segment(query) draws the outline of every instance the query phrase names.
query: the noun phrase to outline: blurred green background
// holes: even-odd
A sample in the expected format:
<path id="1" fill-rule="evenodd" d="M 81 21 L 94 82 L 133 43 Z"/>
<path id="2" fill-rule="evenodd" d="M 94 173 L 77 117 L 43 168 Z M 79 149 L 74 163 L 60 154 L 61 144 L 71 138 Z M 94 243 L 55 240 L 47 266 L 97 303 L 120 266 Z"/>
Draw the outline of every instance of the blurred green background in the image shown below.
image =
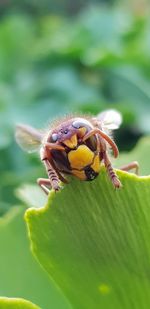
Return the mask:
<path id="1" fill-rule="evenodd" d="M 115 108 L 122 112 L 124 121 L 120 130 L 116 132 L 115 137 L 120 150 L 131 150 L 137 142 L 140 137 L 150 133 L 150 18 L 149 1 L 144 0 L 118 1 L 109 0 L 105 1 L 65 0 L 42 0 L 24 0 L 20 1 L 0 0 L 0 169 L 1 173 L 0 182 L 0 213 L 3 226 L 3 215 L 7 216 L 7 210 L 13 210 L 15 205 L 21 204 L 16 189 L 24 183 L 36 183 L 36 178 L 45 176 L 44 168 L 40 163 L 38 154 L 28 155 L 22 152 L 16 144 L 14 138 L 15 124 L 19 122 L 27 123 L 38 128 L 45 127 L 50 120 L 60 115 L 72 112 L 86 112 L 96 114 L 105 108 Z M 16 290 L 0 287 L 1 296 L 23 296 L 23 288 L 17 295 L 18 281 L 16 281 Z M 0 277 L 10 282 L 15 275 L 6 270 L 8 276 L 0 270 Z M 68 308 L 57 304 L 57 293 L 55 292 L 54 308 Z M 18 261 L 14 256 L 14 266 Z M 5 240 L 3 236 L 6 233 L 2 234 L 2 244 Z M 10 255 L 9 265 L 12 261 Z M 22 273 L 21 278 L 25 280 Z M 5 254 L 9 255 L 9 251 Z"/>

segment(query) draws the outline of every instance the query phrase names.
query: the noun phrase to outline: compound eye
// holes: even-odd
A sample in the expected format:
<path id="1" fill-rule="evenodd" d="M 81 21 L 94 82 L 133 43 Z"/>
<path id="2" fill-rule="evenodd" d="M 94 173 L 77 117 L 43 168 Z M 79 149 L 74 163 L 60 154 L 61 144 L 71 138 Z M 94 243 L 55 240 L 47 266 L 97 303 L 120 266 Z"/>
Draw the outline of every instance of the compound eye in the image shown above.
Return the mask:
<path id="1" fill-rule="evenodd" d="M 73 122 L 72 125 L 74 128 L 78 129 L 84 126 L 84 124 L 77 120 Z"/>
<path id="2" fill-rule="evenodd" d="M 72 126 L 77 129 L 83 128 L 84 127 L 88 129 L 92 127 L 91 126 L 89 122 L 90 121 L 88 121 L 85 119 L 80 119 L 82 120 L 78 119 L 76 120 L 72 123 Z"/>
<path id="3" fill-rule="evenodd" d="M 53 133 L 51 137 L 52 142 L 56 142 L 58 139 L 58 134 L 57 133 Z"/>

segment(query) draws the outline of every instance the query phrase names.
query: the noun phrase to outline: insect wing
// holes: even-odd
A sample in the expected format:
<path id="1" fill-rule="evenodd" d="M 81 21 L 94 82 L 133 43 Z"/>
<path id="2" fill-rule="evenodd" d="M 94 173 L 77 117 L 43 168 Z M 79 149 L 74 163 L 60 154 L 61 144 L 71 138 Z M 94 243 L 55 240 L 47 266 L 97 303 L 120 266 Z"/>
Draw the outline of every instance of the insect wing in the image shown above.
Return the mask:
<path id="1" fill-rule="evenodd" d="M 98 114 L 97 117 L 98 121 L 100 121 L 101 125 L 104 129 L 113 130 L 118 129 L 120 126 L 122 122 L 122 116 L 118 111 L 111 109 L 109 110 L 107 110 Z"/>
<path id="2" fill-rule="evenodd" d="M 43 136 L 39 131 L 29 126 L 20 124 L 21 125 L 17 125 L 16 130 L 16 135 L 15 133 L 16 140 L 20 147 L 24 150 L 28 152 L 34 152 L 38 150 L 39 150 L 40 147 L 42 142 Z"/>

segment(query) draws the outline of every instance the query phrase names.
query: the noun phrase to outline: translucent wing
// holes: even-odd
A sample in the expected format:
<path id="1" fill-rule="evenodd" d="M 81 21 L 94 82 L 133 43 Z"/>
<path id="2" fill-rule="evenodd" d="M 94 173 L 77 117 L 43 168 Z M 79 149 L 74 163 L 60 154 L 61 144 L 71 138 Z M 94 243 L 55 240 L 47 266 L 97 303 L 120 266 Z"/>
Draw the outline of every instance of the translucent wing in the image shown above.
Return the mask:
<path id="1" fill-rule="evenodd" d="M 20 124 L 16 126 L 16 132 L 15 134 L 16 140 L 20 147 L 24 150 L 30 152 L 34 152 L 38 150 L 39 150 L 40 147 L 43 139 L 43 135 L 37 130 L 29 126 Z"/>
<path id="2" fill-rule="evenodd" d="M 111 109 L 100 113 L 97 115 L 97 119 L 100 121 L 102 128 L 110 130 L 114 130 L 119 128 L 122 122 L 122 116 L 118 111 Z"/>

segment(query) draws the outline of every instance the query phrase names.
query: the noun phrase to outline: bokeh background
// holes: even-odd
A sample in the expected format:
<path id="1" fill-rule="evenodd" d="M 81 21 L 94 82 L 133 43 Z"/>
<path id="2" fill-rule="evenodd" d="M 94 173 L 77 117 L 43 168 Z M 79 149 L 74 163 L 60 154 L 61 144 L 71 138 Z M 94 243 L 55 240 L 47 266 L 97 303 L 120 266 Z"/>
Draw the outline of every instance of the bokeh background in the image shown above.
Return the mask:
<path id="1" fill-rule="evenodd" d="M 16 144 L 14 137 L 15 124 L 19 122 L 27 123 L 38 128 L 45 127 L 55 117 L 72 112 L 79 112 L 96 114 L 102 110 L 109 108 L 116 108 L 122 113 L 124 121 L 120 130 L 116 133 L 115 138 L 121 151 L 130 151 L 136 144 L 139 138 L 150 133 L 150 6 L 148 0 L 101 1 L 69 0 L 40 0 L 0 0 L 0 170 L 1 174 L 0 181 L 0 212 L 1 220 L 8 215 L 8 211 L 21 203 L 17 188 L 26 183 L 34 183 L 39 176 L 45 176 L 45 172 L 39 160 L 38 154 L 28 155 L 22 152 Z M 16 212 L 14 216 L 17 223 L 9 218 L 5 218 L 5 224 L 0 225 L 0 240 L 2 244 L 9 242 L 12 235 L 22 235 L 19 229 L 22 229 L 23 237 L 19 239 L 17 244 L 18 256 L 12 256 L 16 243 L 14 242 L 11 249 L 3 247 L 1 256 L 3 260 L 0 273 L 3 283 L 0 287 L 1 296 L 25 296 L 42 306 L 45 298 L 46 282 L 42 294 L 36 298 L 37 289 L 23 292 L 31 279 L 29 274 L 25 280 L 24 268 L 28 274 L 30 262 L 25 228 L 21 217 L 16 217 Z M 51 292 L 47 290 L 47 294 L 54 293 L 53 308 L 64 308 L 56 291 Z M 26 265 L 17 269 L 17 264 L 22 257 L 21 250 L 24 250 L 25 261 L 20 261 Z M 50 308 L 50 303 L 45 302 L 43 308 Z M 41 292 L 40 281 L 49 279 L 39 279 L 39 287 Z M 30 269 L 36 267 L 33 261 Z M 10 235 L 4 236 L 10 229 Z M 7 267 L 2 267 L 5 260 Z M 11 272 L 13 267 L 15 273 Z"/>

